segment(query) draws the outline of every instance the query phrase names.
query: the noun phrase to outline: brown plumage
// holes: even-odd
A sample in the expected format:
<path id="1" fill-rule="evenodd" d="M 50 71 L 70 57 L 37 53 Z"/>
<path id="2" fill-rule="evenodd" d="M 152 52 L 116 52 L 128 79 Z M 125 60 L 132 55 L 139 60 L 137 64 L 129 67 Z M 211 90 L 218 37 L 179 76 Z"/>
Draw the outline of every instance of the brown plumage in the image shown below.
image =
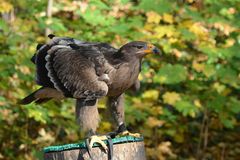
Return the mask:
<path id="1" fill-rule="evenodd" d="M 37 72 L 36 81 L 42 87 L 25 98 L 19 103 L 23 104 L 27 104 L 33 101 L 40 103 L 50 100 L 52 98 L 61 99 L 65 97 L 69 97 L 77 99 L 76 110 L 76 116 L 82 128 L 83 129 L 91 134 L 95 134 L 99 121 L 99 117 L 96 104 L 98 99 L 105 96 L 109 96 L 108 106 L 112 112 L 120 133 L 127 129 L 124 124 L 124 112 L 123 101 L 124 97 L 123 93 L 128 89 L 132 87 L 139 88 L 139 81 L 137 80 L 141 67 L 141 61 L 144 56 L 150 53 L 159 53 L 158 49 L 152 45 L 144 42 L 137 41 L 128 43 L 124 45 L 119 49 L 116 49 L 105 43 L 82 42 L 71 38 L 57 37 L 51 36 L 52 39 L 48 43 L 37 47 L 37 52 L 32 59 L 32 60 L 36 65 Z"/>

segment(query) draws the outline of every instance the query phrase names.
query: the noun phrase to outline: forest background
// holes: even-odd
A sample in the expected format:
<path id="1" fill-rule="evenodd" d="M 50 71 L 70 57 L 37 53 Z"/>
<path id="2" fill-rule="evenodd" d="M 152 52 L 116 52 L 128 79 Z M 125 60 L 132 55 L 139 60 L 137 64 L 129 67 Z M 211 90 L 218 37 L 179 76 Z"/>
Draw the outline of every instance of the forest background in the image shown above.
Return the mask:
<path id="1" fill-rule="evenodd" d="M 39 87 L 34 83 L 35 69 L 30 59 L 34 53 L 37 44 L 47 42 L 47 33 L 52 33 L 58 36 L 67 36 L 86 41 L 106 42 L 118 47 L 130 41 L 137 40 L 152 42 L 162 50 L 163 56 L 148 56 L 143 62 L 141 75 L 138 77 L 141 81 L 141 89 L 136 93 L 128 93 L 126 97 L 126 120 L 129 127 L 134 132 L 139 132 L 144 135 L 147 155 L 148 159 L 182 159 L 194 160 L 198 159 L 219 160 L 237 160 L 240 156 L 240 22 L 240 0 L 105 0 L 84 0 L 80 1 L 64 0 L 0 0 L 0 11 L 1 15 L 0 24 L 0 159 L 9 160 L 16 159 L 23 160 L 41 159 L 41 150 L 44 146 L 78 142 L 81 138 L 74 114 L 75 104 L 74 100 L 70 99 L 59 102 L 52 101 L 43 105 L 32 104 L 25 106 L 18 105 L 17 101 Z M 99 133 L 106 133 L 114 129 L 109 121 L 103 99 L 99 107 L 102 117 L 102 121 L 99 129 Z"/>

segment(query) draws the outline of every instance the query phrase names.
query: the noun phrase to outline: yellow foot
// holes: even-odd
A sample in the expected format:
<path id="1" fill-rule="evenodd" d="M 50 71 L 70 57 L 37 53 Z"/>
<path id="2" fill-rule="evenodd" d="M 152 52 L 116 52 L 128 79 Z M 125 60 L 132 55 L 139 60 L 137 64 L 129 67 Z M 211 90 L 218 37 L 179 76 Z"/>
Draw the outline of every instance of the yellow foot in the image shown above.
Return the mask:
<path id="1" fill-rule="evenodd" d="M 131 133 L 128 131 L 124 131 L 118 134 L 120 137 L 125 136 L 130 136 L 138 138 L 142 137 L 141 136 L 141 134 L 137 133 Z"/>
<path id="2" fill-rule="evenodd" d="M 107 145 L 105 144 L 103 140 L 106 140 L 108 138 L 105 136 L 100 136 L 94 135 L 88 138 L 89 144 L 89 148 L 91 149 L 93 147 L 94 143 L 98 143 L 102 146 L 105 151 L 109 150 L 108 149 Z"/>

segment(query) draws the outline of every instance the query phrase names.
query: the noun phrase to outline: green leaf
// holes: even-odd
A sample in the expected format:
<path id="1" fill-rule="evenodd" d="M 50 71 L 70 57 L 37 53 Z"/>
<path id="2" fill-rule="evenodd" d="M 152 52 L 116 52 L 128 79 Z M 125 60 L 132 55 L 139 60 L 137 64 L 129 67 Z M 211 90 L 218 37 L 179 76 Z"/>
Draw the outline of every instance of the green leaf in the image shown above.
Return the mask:
<path id="1" fill-rule="evenodd" d="M 192 33 L 188 30 L 184 28 L 182 29 L 180 29 L 180 33 L 182 34 L 182 39 L 185 40 L 189 41 L 194 40 L 197 38 L 195 34 Z"/>
<path id="2" fill-rule="evenodd" d="M 9 28 L 7 23 L 1 19 L 0 20 L 0 32 L 1 34 L 1 30 L 6 33 L 7 32 L 9 32 Z"/>
<path id="3" fill-rule="evenodd" d="M 88 4 L 96 7 L 99 9 L 103 9 L 107 10 L 111 9 L 107 4 L 102 2 L 103 1 L 95 0 L 90 0 L 90 4 Z"/>
<path id="4" fill-rule="evenodd" d="M 178 64 L 174 65 L 168 64 L 162 67 L 161 67 L 156 76 L 154 77 L 154 81 L 163 84 L 174 84 L 179 83 L 185 81 L 187 77 L 187 72 L 183 65 Z"/>
<path id="5" fill-rule="evenodd" d="M 24 106 L 24 107 L 26 110 L 29 118 L 33 118 L 35 120 L 44 124 L 48 123 L 46 122 L 49 121 L 48 112 L 46 109 L 41 107 L 42 106 L 30 105 L 26 105 L 28 106 Z"/>
<path id="6" fill-rule="evenodd" d="M 239 80 L 237 72 L 231 68 L 230 67 L 220 66 L 217 71 L 217 76 L 220 80 L 222 82 L 226 84 L 228 84 L 234 87 L 239 87 Z"/>
<path id="7" fill-rule="evenodd" d="M 218 116 L 220 116 L 220 120 L 221 122 L 224 126 L 225 127 L 231 129 L 233 129 L 235 124 L 236 124 L 236 121 L 234 117 L 230 117 L 227 115 L 225 114 L 227 113 L 223 113 Z"/>
<path id="8" fill-rule="evenodd" d="M 67 31 L 67 29 L 64 25 L 60 19 L 54 18 L 51 20 L 54 21 L 50 24 L 49 28 L 53 30 L 54 31 Z"/>
<path id="9" fill-rule="evenodd" d="M 237 98 L 233 97 L 230 97 L 228 104 L 228 108 L 226 108 L 232 112 L 232 113 L 236 114 L 240 113 L 240 102 Z"/>
<path id="10" fill-rule="evenodd" d="M 85 13 L 84 14 L 81 12 L 80 11 L 76 13 L 79 14 L 86 22 L 87 23 L 88 23 L 94 26 L 100 25 L 104 26 L 108 26 L 114 24 L 115 21 L 114 18 L 109 16 L 109 17 L 104 15 L 100 10 L 95 10 L 87 9 Z"/>
<path id="11" fill-rule="evenodd" d="M 222 111 L 223 111 L 226 100 L 227 100 L 225 96 L 220 95 L 216 93 L 217 94 L 213 93 L 207 97 L 210 99 L 207 104 L 207 106 L 209 109 L 218 113 Z"/>
<path id="12" fill-rule="evenodd" d="M 167 1 L 165 0 L 142 0 L 139 5 L 138 7 L 139 9 L 143 9 L 145 11 L 154 11 L 160 13 L 160 14 L 169 12 L 173 11 L 173 8 L 177 7 L 175 6 L 173 7 L 174 2 L 173 4 L 170 0 Z"/>
<path id="13" fill-rule="evenodd" d="M 198 108 L 191 103 L 191 102 L 185 100 L 181 100 L 175 103 L 177 104 L 175 105 L 177 110 L 183 114 L 184 116 L 188 116 L 195 117 L 197 112 L 198 112 Z"/>

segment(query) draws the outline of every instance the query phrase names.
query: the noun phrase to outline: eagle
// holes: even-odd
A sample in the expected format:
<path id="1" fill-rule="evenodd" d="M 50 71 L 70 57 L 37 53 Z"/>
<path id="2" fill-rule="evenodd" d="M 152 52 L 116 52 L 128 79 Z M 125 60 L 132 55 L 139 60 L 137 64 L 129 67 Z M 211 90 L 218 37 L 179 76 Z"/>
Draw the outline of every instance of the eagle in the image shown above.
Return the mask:
<path id="1" fill-rule="evenodd" d="M 20 101 L 20 104 L 28 104 L 32 102 L 40 104 L 48 101 L 51 99 L 55 99 L 72 98 L 76 99 L 76 117 L 81 129 L 85 131 L 88 134 L 89 144 L 91 148 L 94 143 L 99 143 L 106 151 L 107 147 L 103 140 L 107 140 L 107 137 L 102 135 L 97 135 L 96 131 L 100 120 L 97 105 L 99 99 L 106 96 L 108 99 L 107 105 L 110 110 L 117 125 L 116 135 L 131 135 L 137 137 L 140 135 L 138 134 L 131 133 L 127 130 L 124 118 L 124 92 L 130 88 L 139 85 L 138 76 L 141 70 L 141 62 L 144 56 L 151 54 L 160 54 L 160 50 L 152 44 L 140 41 L 136 41 L 130 42 L 117 49 L 106 43 L 81 41 L 73 38 L 65 37 L 58 37 L 53 34 L 49 35 L 50 41 L 45 44 L 38 44 L 36 53 L 31 59 L 36 67 L 36 83 L 42 87 Z"/>

